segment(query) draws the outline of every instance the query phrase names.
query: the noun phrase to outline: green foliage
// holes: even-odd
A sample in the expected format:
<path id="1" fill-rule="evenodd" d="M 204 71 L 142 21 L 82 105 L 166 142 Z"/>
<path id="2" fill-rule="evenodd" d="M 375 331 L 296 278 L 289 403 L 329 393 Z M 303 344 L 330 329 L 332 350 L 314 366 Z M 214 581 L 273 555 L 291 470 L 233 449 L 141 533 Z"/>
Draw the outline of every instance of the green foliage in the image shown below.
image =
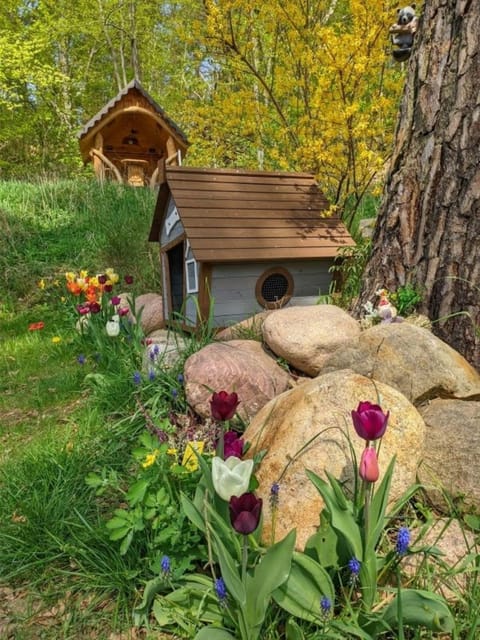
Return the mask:
<path id="1" fill-rule="evenodd" d="M 398 314 L 403 317 L 406 317 L 414 312 L 419 303 L 422 301 L 423 297 L 421 289 L 415 285 L 408 283 L 407 284 L 399 287 L 388 296 L 390 300 L 397 310 Z"/>
<path id="2" fill-rule="evenodd" d="M 336 262 L 329 270 L 339 282 L 335 289 L 340 292 L 335 298 L 338 305 L 347 309 L 360 292 L 363 273 L 371 252 L 371 245 L 370 241 L 359 241 L 356 246 L 340 248 Z"/>
<path id="3" fill-rule="evenodd" d="M 183 466 L 178 463 L 178 451 L 166 442 L 161 443 L 157 435 L 144 431 L 139 438 L 139 445 L 133 452 L 135 463 L 128 478 L 124 478 L 121 485 L 112 470 L 102 469 L 96 473 L 90 472 L 86 478 L 86 483 L 96 490 L 97 495 L 103 495 L 107 489 L 113 490 L 112 501 L 118 492 L 125 507 L 115 509 L 112 517 L 106 523 L 110 540 L 120 542 L 119 552 L 122 556 L 127 553 L 134 540 L 140 545 L 146 564 L 153 573 L 160 571 L 160 559 L 166 555 L 173 560 L 175 567 L 175 574 L 180 575 L 186 570 L 192 568 L 193 562 L 201 558 L 205 551 L 201 536 L 192 529 L 184 512 L 179 508 L 181 492 L 193 493 L 198 481 L 198 472 L 187 465 Z M 128 482 L 128 490 L 123 488 L 125 482 Z"/>

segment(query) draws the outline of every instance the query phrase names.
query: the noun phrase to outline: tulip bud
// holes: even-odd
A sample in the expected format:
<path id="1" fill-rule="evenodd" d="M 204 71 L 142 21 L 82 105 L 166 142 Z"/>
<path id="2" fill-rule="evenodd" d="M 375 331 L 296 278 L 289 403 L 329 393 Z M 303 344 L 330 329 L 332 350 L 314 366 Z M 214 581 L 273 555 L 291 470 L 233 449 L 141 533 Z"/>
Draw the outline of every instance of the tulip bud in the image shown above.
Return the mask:
<path id="1" fill-rule="evenodd" d="M 379 477 L 379 471 L 378 460 L 376 450 L 372 447 L 366 447 L 362 453 L 359 469 L 359 474 L 363 481 L 372 483 L 377 481 Z"/>

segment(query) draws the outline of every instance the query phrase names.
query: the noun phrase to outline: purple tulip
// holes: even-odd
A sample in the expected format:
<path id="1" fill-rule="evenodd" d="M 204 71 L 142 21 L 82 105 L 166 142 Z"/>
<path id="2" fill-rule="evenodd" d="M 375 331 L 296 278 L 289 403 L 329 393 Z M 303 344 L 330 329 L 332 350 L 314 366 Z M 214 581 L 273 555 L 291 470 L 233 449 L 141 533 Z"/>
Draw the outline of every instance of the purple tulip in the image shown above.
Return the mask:
<path id="1" fill-rule="evenodd" d="M 234 456 L 238 458 L 242 457 L 244 443 L 243 439 L 239 437 L 237 433 L 233 431 L 227 431 L 224 435 L 224 450 L 223 454 L 224 460 L 231 456 Z"/>
<path id="2" fill-rule="evenodd" d="M 373 404 L 368 401 L 359 403 L 356 411 L 352 410 L 351 414 L 354 427 L 358 435 L 362 438 L 367 441 L 375 440 L 381 438 L 385 432 L 389 416 L 389 411 L 385 415 L 380 406 Z"/>
<path id="3" fill-rule="evenodd" d="M 113 296 L 110 301 L 113 306 L 118 306 L 121 302 L 121 298 L 118 296 Z"/>
<path id="4" fill-rule="evenodd" d="M 239 403 L 238 396 L 235 392 L 229 393 L 223 390 L 223 391 L 213 393 L 212 397 L 210 401 L 212 417 L 216 420 L 223 421 L 230 420 L 233 416 Z"/>
<path id="5" fill-rule="evenodd" d="M 233 528 L 240 534 L 247 535 L 253 532 L 258 526 L 260 519 L 262 507 L 262 499 L 257 497 L 252 493 L 245 493 L 238 497 L 232 496 L 229 502 L 230 517 Z"/>
<path id="6" fill-rule="evenodd" d="M 133 283 L 134 279 L 132 275 L 125 275 L 124 278 L 124 280 L 127 285 L 131 285 Z"/>
<path id="7" fill-rule="evenodd" d="M 379 471 L 378 460 L 376 450 L 372 447 L 367 447 L 363 450 L 359 467 L 359 474 L 363 481 L 372 483 L 377 481 L 379 477 Z"/>

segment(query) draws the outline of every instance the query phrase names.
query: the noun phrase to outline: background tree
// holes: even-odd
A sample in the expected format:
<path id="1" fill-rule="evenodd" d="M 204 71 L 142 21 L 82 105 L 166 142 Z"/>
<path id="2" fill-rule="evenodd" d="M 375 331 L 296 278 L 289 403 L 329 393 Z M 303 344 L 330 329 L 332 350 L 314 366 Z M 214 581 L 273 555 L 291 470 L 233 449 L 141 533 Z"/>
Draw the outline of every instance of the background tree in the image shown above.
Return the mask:
<path id="1" fill-rule="evenodd" d="M 202 139 L 192 136 L 190 162 L 197 162 L 197 155 L 210 155 L 217 165 L 262 166 L 266 169 L 313 170 L 332 202 L 342 206 L 350 199 L 353 211 L 366 192 L 375 188 L 391 143 L 402 77 L 400 67 L 391 62 L 388 29 L 394 15 L 384 0 L 321 0 L 314 2 L 291 0 L 273 0 L 267 3 L 256 0 L 204 0 L 205 16 L 194 25 L 195 38 L 210 55 L 214 70 L 214 89 L 207 100 L 195 101 L 191 110 L 192 130 L 202 130 Z"/>
<path id="2" fill-rule="evenodd" d="M 374 291 L 383 285 L 392 290 L 409 282 L 423 289 L 422 311 L 434 321 L 434 330 L 439 336 L 464 355 L 476 366 L 480 368 L 480 169 L 479 158 L 480 138 L 480 111 L 478 62 L 480 55 L 480 3 L 473 0 L 430 0 L 425 5 L 416 38 L 415 49 L 409 64 L 408 79 L 402 98 L 391 165 L 385 186 L 383 200 L 373 239 L 373 250 L 365 273 L 362 292 L 357 307 L 357 314 L 361 312 L 361 304 L 374 297 Z"/>

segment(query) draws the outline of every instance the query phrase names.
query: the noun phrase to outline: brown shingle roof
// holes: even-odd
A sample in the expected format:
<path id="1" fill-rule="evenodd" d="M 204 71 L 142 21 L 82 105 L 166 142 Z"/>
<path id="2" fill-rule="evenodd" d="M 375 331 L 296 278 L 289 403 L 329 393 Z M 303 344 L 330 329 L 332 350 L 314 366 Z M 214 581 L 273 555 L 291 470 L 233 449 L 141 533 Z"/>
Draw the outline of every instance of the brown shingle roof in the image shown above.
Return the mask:
<path id="1" fill-rule="evenodd" d="M 195 257 L 200 262 L 209 262 L 275 260 L 334 257 L 339 247 L 355 244 L 345 226 L 338 217 L 321 218 L 321 213 L 329 208 L 328 202 L 316 183 L 313 175 L 305 173 L 280 173 L 224 169 L 203 169 L 188 167 L 166 167 L 166 182 L 160 190 L 149 240 L 158 240 L 169 191 L 173 197 L 185 231 Z"/>
<path id="2" fill-rule="evenodd" d="M 138 80 L 134 79 L 127 85 L 84 125 L 77 135 L 80 140 L 113 109 L 130 91 L 135 90 L 139 92 L 148 102 L 151 106 L 164 121 L 178 136 L 187 145 L 188 141 L 182 130 L 170 119 L 162 108 L 147 92 L 142 86 Z"/>

